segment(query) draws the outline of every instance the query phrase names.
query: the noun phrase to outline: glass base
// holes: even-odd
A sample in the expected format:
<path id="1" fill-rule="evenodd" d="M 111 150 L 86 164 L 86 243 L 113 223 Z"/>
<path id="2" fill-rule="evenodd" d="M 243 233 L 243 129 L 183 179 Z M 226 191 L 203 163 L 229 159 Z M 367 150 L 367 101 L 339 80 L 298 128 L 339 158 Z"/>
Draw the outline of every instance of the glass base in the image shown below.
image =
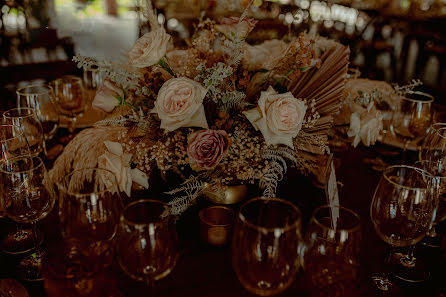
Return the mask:
<path id="1" fill-rule="evenodd" d="M 1 240 L 0 244 L 0 248 L 4 253 L 11 254 L 17 254 L 26 253 L 34 249 L 33 235 L 31 229 L 24 229 L 18 230 L 16 232 L 8 234 Z M 40 246 L 43 242 L 44 238 L 42 233 L 38 232 L 39 244 Z"/>
<path id="2" fill-rule="evenodd" d="M 388 291 L 393 285 L 393 283 L 387 278 L 383 276 L 375 276 L 371 278 L 377 288 L 382 291 Z"/>
<path id="3" fill-rule="evenodd" d="M 401 280 L 406 282 L 413 283 L 420 283 L 425 281 L 430 278 L 430 273 L 427 269 L 424 262 L 415 258 L 413 261 L 407 261 L 405 255 L 401 255 L 401 256 L 397 262 L 393 267 L 392 275 Z"/>
<path id="4" fill-rule="evenodd" d="M 32 254 L 27 256 L 21 260 L 17 268 L 17 273 L 20 279 L 27 281 L 41 281 L 43 280 L 42 271 L 42 261 L 41 257 L 37 257 L 35 253 Z"/>
<path id="5" fill-rule="evenodd" d="M 441 240 L 440 236 L 436 235 L 438 236 L 433 237 L 427 236 L 426 235 L 420 243 L 428 247 L 435 248 L 440 248 L 441 246 Z"/>

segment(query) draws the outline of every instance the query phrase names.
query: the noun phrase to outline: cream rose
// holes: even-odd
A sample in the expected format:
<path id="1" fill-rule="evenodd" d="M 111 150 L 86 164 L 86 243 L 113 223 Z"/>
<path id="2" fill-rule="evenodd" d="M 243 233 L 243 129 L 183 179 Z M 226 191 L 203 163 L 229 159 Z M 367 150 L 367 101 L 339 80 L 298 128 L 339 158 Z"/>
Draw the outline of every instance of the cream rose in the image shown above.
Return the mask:
<path id="1" fill-rule="evenodd" d="M 226 18 L 226 17 L 221 20 L 219 25 L 216 25 L 216 29 L 220 32 L 224 34 L 227 38 L 232 39 L 237 36 L 240 39 L 245 39 L 248 35 L 254 28 L 257 22 L 257 21 L 251 18 L 245 18 L 241 20 L 237 17 L 232 17 Z"/>
<path id="2" fill-rule="evenodd" d="M 365 146 L 369 146 L 374 144 L 378 138 L 383 128 L 383 121 L 381 112 L 375 109 L 373 101 L 371 102 L 366 109 L 361 112 L 352 112 L 350 119 L 350 128 L 347 134 L 350 137 L 355 137 L 352 144 L 355 148 L 361 140 Z"/>
<path id="3" fill-rule="evenodd" d="M 296 137 L 301 129 L 307 107 L 303 101 L 295 98 L 290 92 L 279 94 L 270 86 L 267 91 L 261 93 L 257 108 L 244 112 L 245 115 L 255 128 L 256 130 L 260 130 L 264 138 L 267 145 L 283 144 L 293 148 L 293 138 Z"/>
<path id="4" fill-rule="evenodd" d="M 125 192 L 130 198 L 131 192 L 131 187 L 133 181 L 138 184 L 144 187 L 144 188 L 148 188 L 148 181 L 147 177 L 145 173 L 136 168 L 132 169 L 130 167 L 130 161 L 133 154 L 124 153 L 121 143 L 106 141 L 104 143 L 108 151 L 106 152 L 98 158 L 98 167 L 113 172 L 117 180 L 118 186 L 120 191 Z M 104 176 L 103 179 L 104 185 L 110 187 L 112 182 Z"/>
<path id="5" fill-rule="evenodd" d="M 129 52 L 129 63 L 134 66 L 139 68 L 143 68 L 151 66 L 156 64 L 165 56 L 166 52 L 167 45 L 170 38 L 170 35 L 166 33 L 163 28 L 160 28 L 145 34 L 136 41 L 134 46 Z"/>
<path id="6" fill-rule="evenodd" d="M 203 100 L 206 95 L 207 91 L 201 84 L 185 77 L 178 78 L 173 78 L 165 82 L 158 94 L 154 109 L 150 112 L 157 113 L 161 121 L 161 128 L 166 130 L 167 132 L 176 130 L 181 127 L 195 127 L 208 128 L 203 104 Z"/>
<path id="7" fill-rule="evenodd" d="M 91 106 L 95 109 L 103 111 L 109 114 L 115 107 L 119 105 L 122 100 L 124 93 L 122 89 L 118 87 L 115 83 L 108 78 L 107 77 L 97 91 L 94 99 Z"/>

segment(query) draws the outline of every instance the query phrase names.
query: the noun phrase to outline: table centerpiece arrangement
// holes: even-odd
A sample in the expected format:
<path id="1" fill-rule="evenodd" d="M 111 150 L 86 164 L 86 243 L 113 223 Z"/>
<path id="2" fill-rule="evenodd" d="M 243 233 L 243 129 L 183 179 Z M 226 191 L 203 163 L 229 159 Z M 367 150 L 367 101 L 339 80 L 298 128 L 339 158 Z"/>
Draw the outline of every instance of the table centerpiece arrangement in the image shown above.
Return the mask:
<path id="1" fill-rule="evenodd" d="M 108 76 L 95 95 L 93 107 L 109 113 L 106 119 L 96 123 L 93 127 L 83 130 L 70 142 L 56 161 L 50 175 L 55 182 L 73 170 L 83 168 L 104 168 L 115 172 L 121 192 L 131 195 L 132 187 L 147 188 L 155 171 L 163 175 L 170 171 L 181 177 L 184 183 L 167 192 L 173 197 L 169 203 L 173 214 L 180 214 L 203 193 L 211 192 L 221 197 L 228 187 L 257 183 L 265 197 L 274 197 L 279 182 L 289 167 L 305 175 L 322 173 L 322 169 L 318 162 L 319 157 L 330 152 L 327 133 L 333 123 L 333 117 L 339 110 L 343 96 L 349 61 L 349 49 L 337 42 L 324 38 L 302 34 L 290 41 L 273 39 L 254 45 L 246 43 L 246 37 L 255 27 L 257 21 L 248 17 L 248 9 L 239 17 L 224 18 L 218 23 L 208 19 L 200 21 L 192 38 L 187 41 L 187 47 L 174 46 L 171 37 L 157 21 L 157 16 L 149 2 L 145 15 L 150 23 L 151 31 L 138 39 L 125 58 L 126 62 L 99 61 L 78 55 L 72 59 L 85 70 L 97 68 Z M 99 189 L 107 188 L 111 182 L 104 177 L 94 181 Z M 93 176 L 80 176 L 69 186 L 75 188 Z"/>

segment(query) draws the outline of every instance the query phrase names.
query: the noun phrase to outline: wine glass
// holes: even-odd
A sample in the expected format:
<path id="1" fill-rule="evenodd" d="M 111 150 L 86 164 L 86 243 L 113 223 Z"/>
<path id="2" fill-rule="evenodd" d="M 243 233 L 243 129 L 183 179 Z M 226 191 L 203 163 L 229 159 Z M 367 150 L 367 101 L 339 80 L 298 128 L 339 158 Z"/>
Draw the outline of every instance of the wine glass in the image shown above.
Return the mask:
<path id="1" fill-rule="evenodd" d="M 52 139 L 56 133 L 60 124 L 59 115 L 54 105 L 54 94 L 50 86 L 43 85 L 31 85 L 19 89 L 16 91 L 17 97 L 17 107 L 28 107 L 32 108 L 36 111 L 43 128 L 43 132 L 46 140 Z"/>
<path id="2" fill-rule="evenodd" d="M 356 286 L 359 273 L 359 266 L 361 234 L 360 221 L 359 216 L 353 211 L 343 207 L 326 205 L 316 209 L 313 214 L 308 227 L 307 226 L 306 241 L 307 245 L 304 259 L 305 263 L 304 268 L 310 277 L 317 296 L 352 296 L 359 295 Z"/>
<path id="3" fill-rule="evenodd" d="M 69 129 L 71 133 L 74 133 L 77 117 L 83 114 L 86 104 L 86 96 L 82 81 L 80 77 L 73 76 L 71 75 L 67 75 L 50 82 L 50 85 L 53 89 L 56 100 L 56 104 L 58 109 L 60 113 L 70 119 L 70 125 Z"/>
<path id="4" fill-rule="evenodd" d="M 13 125 L 0 124 L 0 161 L 6 159 L 22 156 L 30 156 L 30 150 L 23 132 L 17 127 Z M 32 230 L 23 228 L 21 224 L 16 224 L 17 228 L 15 232 L 5 234 L 1 242 L 1 248 L 3 252 L 10 254 L 24 253 L 32 250 L 34 246 L 32 236 Z M 3 203 L 4 199 L 0 196 L 0 218 L 5 217 L 4 207 Z"/>
<path id="5" fill-rule="evenodd" d="M 405 156 L 409 142 L 414 142 L 418 143 L 425 135 L 432 122 L 432 108 L 434 99 L 431 95 L 417 91 L 408 91 L 405 96 L 400 98 L 399 105 L 394 109 L 390 129 L 392 133 L 401 139 L 404 143 L 402 156 L 403 164 L 405 161 Z"/>
<path id="6" fill-rule="evenodd" d="M 168 275 L 173 269 L 176 264 L 178 257 L 178 242 L 175 225 L 171 215 L 169 206 L 161 201 L 145 199 L 136 201 L 131 203 L 125 207 L 121 214 L 120 221 L 119 236 L 117 246 L 117 253 L 118 261 L 123 271 L 132 278 L 138 281 L 145 281 L 150 289 L 153 285 L 153 282 L 161 279 Z"/>
<path id="7" fill-rule="evenodd" d="M 33 281 L 42 279 L 41 268 L 41 255 L 37 227 L 37 222 L 47 216 L 53 208 L 55 201 L 55 193 L 42 160 L 37 157 L 23 156 L 9 159 L 3 159 L 0 163 L 0 187 L 3 197 L 6 215 L 15 222 L 20 223 L 28 223 L 32 225 L 35 252 L 21 261 L 18 268 L 19 275 L 25 280 Z"/>
<path id="8" fill-rule="evenodd" d="M 30 151 L 32 156 L 37 156 L 43 151 L 45 151 L 45 143 L 43 131 L 43 128 L 35 110 L 33 108 L 25 107 L 11 109 L 3 113 L 4 122 L 10 124 L 14 125 L 18 127 L 22 130 L 27 141 L 29 146 Z"/>
<path id="9" fill-rule="evenodd" d="M 373 225 L 380 238 L 393 247 L 407 247 L 415 244 L 421 240 L 425 235 L 430 226 L 435 211 L 437 198 L 433 190 L 435 179 L 430 174 L 423 170 L 412 166 L 400 165 L 395 165 L 385 169 L 381 178 L 375 191 L 370 210 L 370 214 Z M 374 282 L 380 290 L 387 291 L 392 284 L 386 274 L 380 277 L 373 277 Z M 401 257 L 400 262 L 410 268 L 410 257 Z M 398 278 L 405 279 L 404 272 L 406 271 L 402 270 L 394 273 Z M 388 265 L 392 256 L 390 253 L 386 260 Z"/>
<path id="10" fill-rule="evenodd" d="M 122 204 L 115 175 L 110 171 L 104 169 L 93 168 L 74 170 L 58 182 L 59 198 L 59 216 L 68 257 L 66 273 L 70 273 L 74 270 L 79 271 L 79 276 L 92 275 L 111 265 L 113 258 L 113 244 L 118 227 L 120 211 L 122 210 Z"/>
<path id="11" fill-rule="evenodd" d="M 255 198 L 242 205 L 239 211 L 234 231 L 232 245 L 232 259 L 233 267 L 237 277 L 245 289 L 252 293 L 262 296 L 270 296 L 279 294 L 286 290 L 294 281 L 300 265 L 300 251 L 302 246 L 301 233 L 301 213 L 297 207 L 290 202 L 275 198 Z"/>

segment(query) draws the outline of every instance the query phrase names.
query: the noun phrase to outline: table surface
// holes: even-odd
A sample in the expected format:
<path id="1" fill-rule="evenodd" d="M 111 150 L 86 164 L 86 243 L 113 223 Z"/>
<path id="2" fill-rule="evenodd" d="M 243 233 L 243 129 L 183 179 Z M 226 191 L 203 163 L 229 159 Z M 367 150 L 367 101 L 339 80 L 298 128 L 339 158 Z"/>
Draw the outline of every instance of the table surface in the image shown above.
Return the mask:
<path id="1" fill-rule="evenodd" d="M 198 203 L 189 209 L 176 224 L 180 243 L 180 257 L 175 268 L 171 274 L 157 283 L 154 290 L 156 296 L 215 296 L 252 296 L 239 283 L 232 269 L 230 247 L 211 247 L 200 241 L 198 212 L 210 203 L 200 199 Z M 361 263 L 358 285 L 359 291 L 356 296 L 379 296 L 380 294 L 371 283 L 369 277 L 385 270 L 383 262 L 388 247 L 378 236 L 374 230 L 369 217 L 369 208 L 373 193 L 380 177 L 380 172 L 375 171 L 363 163 L 364 158 L 375 158 L 380 151 L 390 149 L 381 145 L 370 148 L 360 147 L 356 149 L 350 148 L 340 152 L 335 152 L 337 179 L 344 185 L 339 188 L 341 205 L 354 210 L 360 215 L 362 230 Z M 419 284 L 410 284 L 399 283 L 385 296 L 446 296 L 445 251 L 430 249 L 417 246 L 418 257 L 426 260 L 432 273 L 429 281 Z M 316 207 L 325 203 L 325 195 L 323 190 L 312 185 L 310 179 L 289 172 L 279 187 L 277 196 L 285 198 L 295 203 L 301 210 L 304 216 L 304 227 Z M 114 264 L 109 270 L 90 280 L 98 292 L 93 296 L 138 296 L 147 295 L 145 285 L 131 280 Z M 56 207 L 50 215 L 39 224 L 39 228 L 45 235 L 47 245 L 51 247 L 57 246 L 60 235 Z M 292 286 L 280 296 L 310 296 L 309 281 L 305 272 L 300 272 Z M 19 258 L 0 253 L 0 278 L 14 278 L 14 262 Z M 41 282 L 30 283 L 22 282 L 28 290 L 31 297 L 47 296 Z M 13 225 L 6 218 L 0 221 L 0 235 Z M 67 293 L 56 290 L 56 293 L 50 296 L 67 296 Z"/>

